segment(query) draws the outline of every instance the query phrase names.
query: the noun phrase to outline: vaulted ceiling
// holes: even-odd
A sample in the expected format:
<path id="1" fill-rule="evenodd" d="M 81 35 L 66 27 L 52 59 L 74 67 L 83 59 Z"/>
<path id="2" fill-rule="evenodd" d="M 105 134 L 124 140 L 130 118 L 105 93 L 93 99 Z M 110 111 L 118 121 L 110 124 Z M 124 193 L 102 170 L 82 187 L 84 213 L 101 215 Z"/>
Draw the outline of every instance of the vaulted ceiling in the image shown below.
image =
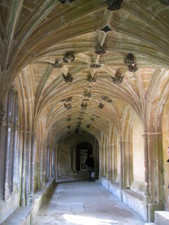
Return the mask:
<path id="1" fill-rule="evenodd" d="M 106 133 L 109 124 L 120 128 L 120 118 L 124 111 L 129 109 L 135 111 L 139 117 L 143 119 L 145 112 L 145 107 L 147 99 L 160 102 L 167 99 L 169 74 L 168 70 L 169 64 L 169 0 L 66 0 L 0 0 L 0 30 L 1 34 L 0 47 L 1 54 L 0 59 L 0 69 L 1 99 L 3 99 L 10 86 L 15 82 L 19 90 L 19 83 L 22 83 L 25 90 L 24 98 L 33 102 L 33 114 L 35 118 L 45 117 L 45 127 L 54 127 L 60 135 L 82 132 L 89 132 L 95 135 L 101 130 Z"/>

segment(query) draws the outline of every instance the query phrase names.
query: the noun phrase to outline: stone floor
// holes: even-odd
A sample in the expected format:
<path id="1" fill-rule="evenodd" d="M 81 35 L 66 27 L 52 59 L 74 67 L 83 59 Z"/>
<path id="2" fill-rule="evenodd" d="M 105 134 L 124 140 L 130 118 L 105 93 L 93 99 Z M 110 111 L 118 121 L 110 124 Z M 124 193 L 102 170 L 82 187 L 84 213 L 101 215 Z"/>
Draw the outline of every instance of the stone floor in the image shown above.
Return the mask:
<path id="1" fill-rule="evenodd" d="M 140 217 L 124 205 L 119 201 L 110 193 L 98 182 L 90 182 L 84 181 L 82 182 L 73 182 L 61 183 L 57 184 L 56 188 L 52 194 L 46 200 L 43 204 L 38 213 L 33 224 L 38 225 L 87 225 L 143 225 L 144 223 Z"/>

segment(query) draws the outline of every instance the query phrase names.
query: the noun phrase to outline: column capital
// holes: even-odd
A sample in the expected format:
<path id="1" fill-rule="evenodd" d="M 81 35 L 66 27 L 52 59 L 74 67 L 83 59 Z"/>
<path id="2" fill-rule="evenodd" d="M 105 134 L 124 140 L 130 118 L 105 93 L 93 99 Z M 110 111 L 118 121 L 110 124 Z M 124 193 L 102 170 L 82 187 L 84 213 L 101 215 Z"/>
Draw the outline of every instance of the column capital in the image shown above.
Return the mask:
<path id="1" fill-rule="evenodd" d="M 162 135 L 162 133 L 160 132 L 145 132 L 141 135 L 144 137 L 145 136 L 151 136 Z"/>
<path id="2" fill-rule="evenodd" d="M 37 133 L 36 132 L 30 131 L 26 131 L 22 130 L 21 133 L 22 131 L 23 135 L 28 135 L 29 134 L 33 135 Z"/>
<path id="3" fill-rule="evenodd" d="M 129 143 L 133 143 L 130 141 L 119 141 L 119 143 L 124 144 Z"/>

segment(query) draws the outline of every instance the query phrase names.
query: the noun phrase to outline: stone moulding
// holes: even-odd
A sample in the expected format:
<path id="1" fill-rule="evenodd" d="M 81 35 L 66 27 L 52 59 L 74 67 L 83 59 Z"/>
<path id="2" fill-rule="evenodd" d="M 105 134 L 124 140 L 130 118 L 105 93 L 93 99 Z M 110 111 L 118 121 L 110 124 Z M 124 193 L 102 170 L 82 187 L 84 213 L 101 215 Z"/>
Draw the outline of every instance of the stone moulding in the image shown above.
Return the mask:
<path id="1" fill-rule="evenodd" d="M 101 68 L 101 64 L 94 64 L 94 63 L 90 65 L 90 68 L 97 69 Z"/>
<path id="2" fill-rule="evenodd" d="M 111 11 L 118 10 L 120 10 L 122 5 L 123 0 L 107 0 L 107 9 Z"/>
<path id="3" fill-rule="evenodd" d="M 71 3 L 75 1 L 76 0 L 58 0 L 63 4 L 70 2 Z"/>
<path id="4" fill-rule="evenodd" d="M 71 102 L 73 98 L 73 96 L 60 100 L 61 102 L 65 101 L 66 102 Z"/>
<path id="5" fill-rule="evenodd" d="M 159 0 L 162 4 L 167 5 L 169 5 L 169 0 Z"/>
<path id="6" fill-rule="evenodd" d="M 106 33 L 110 31 L 112 31 L 110 27 L 108 25 L 104 27 L 101 29 L 101 30 Z"/>

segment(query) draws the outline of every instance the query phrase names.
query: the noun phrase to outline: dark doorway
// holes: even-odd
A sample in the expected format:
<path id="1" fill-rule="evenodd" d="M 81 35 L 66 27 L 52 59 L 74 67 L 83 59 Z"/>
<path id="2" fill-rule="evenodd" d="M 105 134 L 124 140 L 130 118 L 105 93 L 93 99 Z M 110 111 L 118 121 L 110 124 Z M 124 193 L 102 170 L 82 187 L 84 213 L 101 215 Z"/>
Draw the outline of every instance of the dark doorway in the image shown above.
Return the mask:
<path id="1" fill-rule="evenodd" d="M 76 147 L 76 171 L 80 171 L 84 169 L 85 169 L 85 162 L 87 157 L 91 154 L 93 154 L 92 145 L 87 142 L 83 142 L 79 143 Z"/>

